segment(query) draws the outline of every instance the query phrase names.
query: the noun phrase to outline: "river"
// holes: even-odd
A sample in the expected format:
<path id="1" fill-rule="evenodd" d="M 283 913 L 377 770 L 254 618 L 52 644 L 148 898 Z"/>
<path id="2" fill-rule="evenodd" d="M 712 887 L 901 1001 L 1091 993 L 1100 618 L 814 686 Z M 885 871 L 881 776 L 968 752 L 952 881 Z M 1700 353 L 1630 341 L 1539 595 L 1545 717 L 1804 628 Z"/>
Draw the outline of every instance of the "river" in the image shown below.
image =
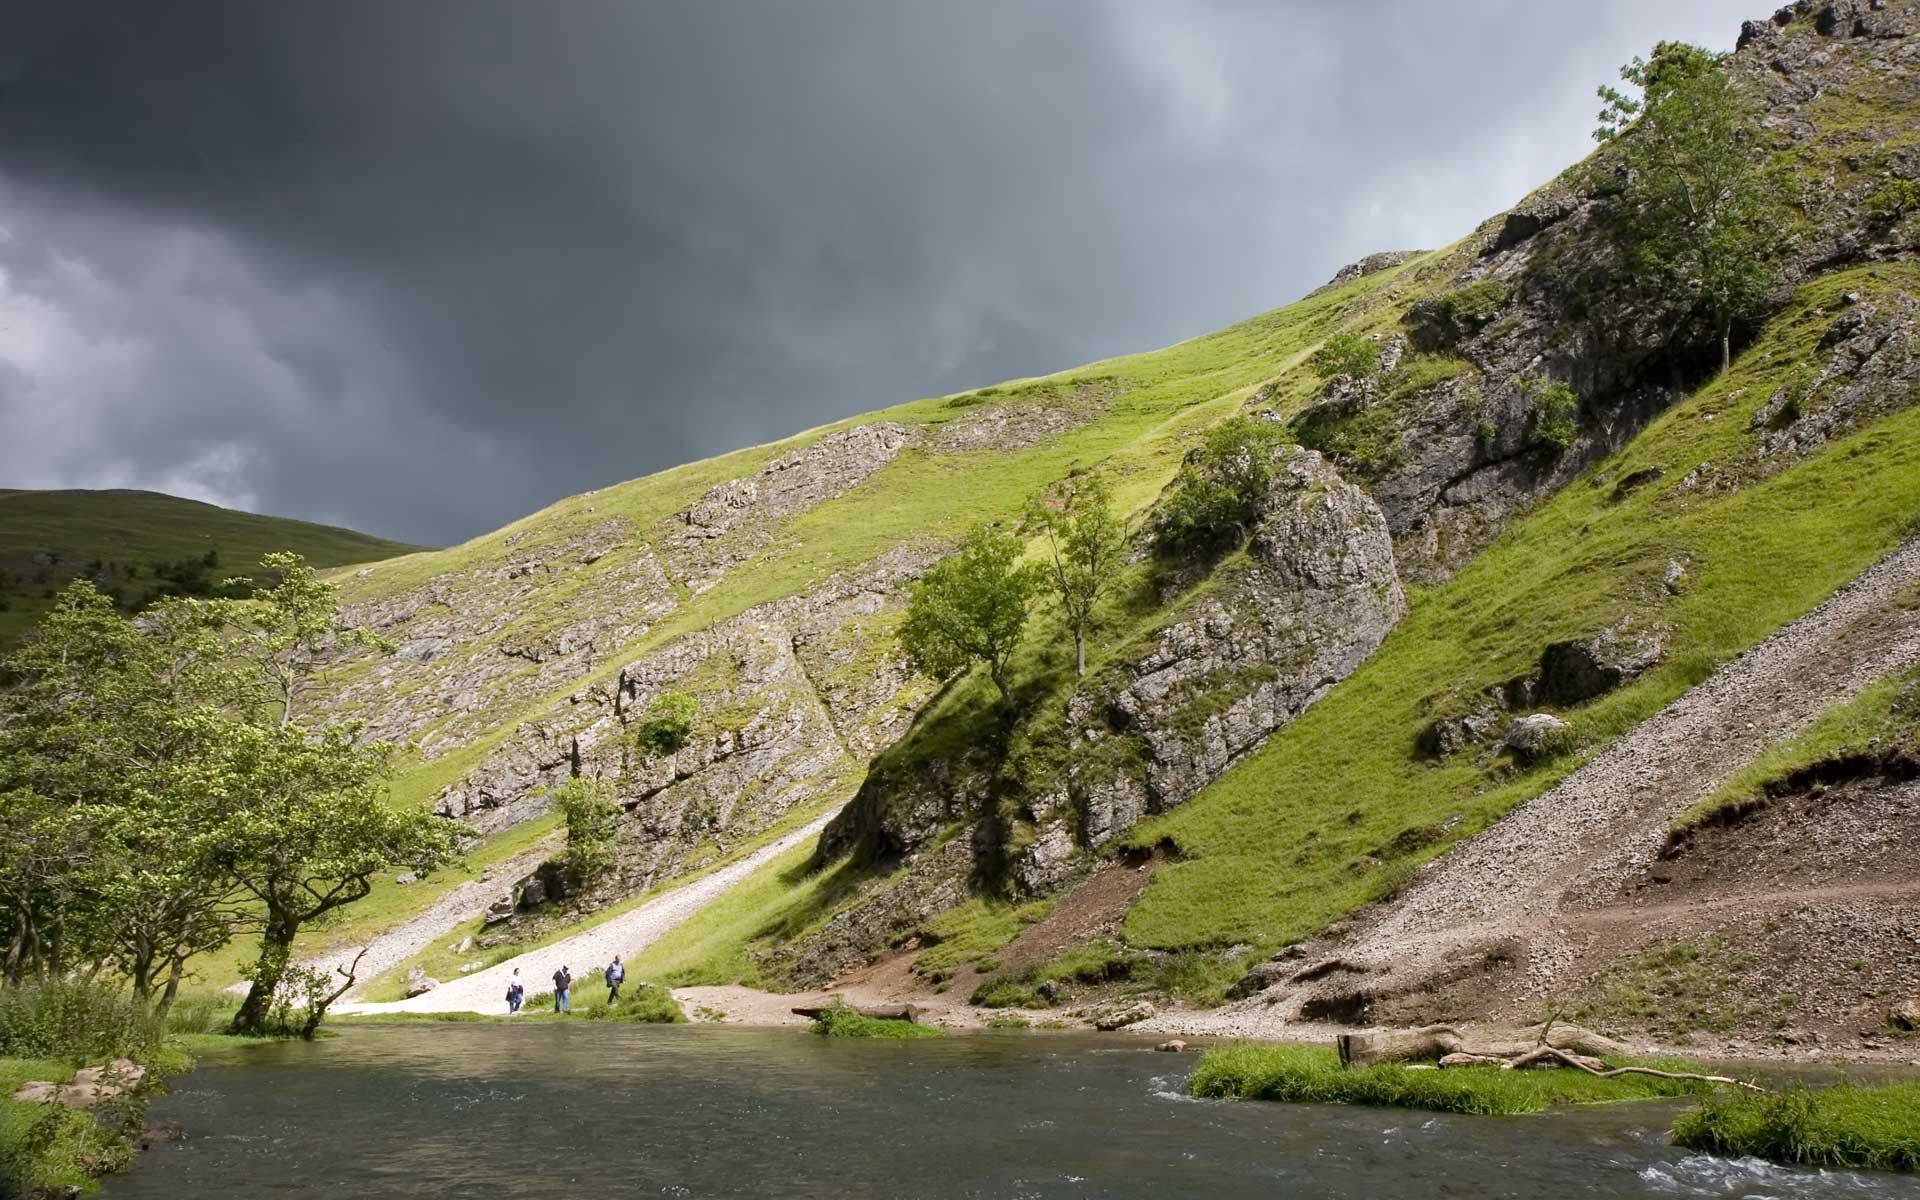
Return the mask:
<path id="1" fill-rule="evenodd" d="M 152 1151 L 103 1189 L 108 1198 L 217 1198 L 610 1197 L 1294 1197 L 1298 1198 L 1735 1196 L 1750 1197 L 1920 1197 L 1920 1180 L 1900 1176 L 1796 1171 L 1689 1155 L 1664 1144 L 1669 1104 L 1616 1105 L 1521 1118 L 1458 1117 L 1395 1110 L 1194 1101 L 1181 1094 L 1193 1057 L 1155 1053 L 1140 1039 L 1073 1034 L 986 1034 L 916 1042 L 832 1041 L 794 1030 L 606 1025 L 445 1024 L 348 1028 L 321 1043 L 261 1043 L 212 1054 L 153 1108 L 152 1117 L 181 1122 L 187 1138 Z"/>

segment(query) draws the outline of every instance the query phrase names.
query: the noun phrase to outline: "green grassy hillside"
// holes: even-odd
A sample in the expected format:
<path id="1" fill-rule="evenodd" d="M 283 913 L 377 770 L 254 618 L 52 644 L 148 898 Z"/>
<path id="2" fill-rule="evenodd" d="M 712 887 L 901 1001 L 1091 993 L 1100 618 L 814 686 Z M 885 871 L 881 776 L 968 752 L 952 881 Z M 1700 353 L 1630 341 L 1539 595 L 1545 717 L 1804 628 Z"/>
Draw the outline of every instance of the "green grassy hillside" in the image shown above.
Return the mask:
<path id="1" fill-rule="evenodd" d="M 131 490 L 30 490 L 0 489 L 0 642 L 11 641 L 33 625 L 53 593 L 71 579 L 86 574 L 134 608 L 158 594 L 216 585 L 225 577 L 247 574 L 267 552 L 291 549 L 323 568 L 372 561 L 414 552 L 416 547 L 336 527 L 243 512 L 154 492 Z"/>

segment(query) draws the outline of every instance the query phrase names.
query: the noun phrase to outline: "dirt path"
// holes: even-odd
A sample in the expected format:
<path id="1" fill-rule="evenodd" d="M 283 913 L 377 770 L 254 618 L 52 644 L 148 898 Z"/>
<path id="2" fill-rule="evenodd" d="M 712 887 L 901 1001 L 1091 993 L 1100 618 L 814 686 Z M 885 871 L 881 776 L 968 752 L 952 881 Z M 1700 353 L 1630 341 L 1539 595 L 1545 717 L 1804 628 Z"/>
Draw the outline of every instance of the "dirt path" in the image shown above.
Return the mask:
<path id="1" fill-rule="evenodd" d="M 529 994 L 550 990 L 549 976 L 560 964 L 567 964 L 580 979 L 608 962 L 614 954 L 631 957 L 788 850 L 817 836 L 833 815 L 829 813 L 732 864 L 658 896 L 621 915 L 555 943 L 448 982 L 423 995 L 398 1002 L 340 1004 L 340 1013 L 503 1011 L 507 980 L 518 967 Z"/>
<path id="2" fill-rule="evenodd" d="M 1877 678 L 1920 662 L 1920 613 L 1894 604 L 1895 591 L 1920 577 L 1920 539 L 1893 552 L 1810 613 L 1763 641 L 1615 742 L 1590 763 L 1435 862 L 1402 899 L 1329 951 L 1331 968 L 1315 983 L 1279 987 L 1220 1011 L 1216 1023 L 1249 1035 L 1299 1019 L 1304 1004 L 1342 994 L 1405 995 L 1458 972 L 1494 948 L 1524 960 L 1523 997 L 1545 996 L 1576 958 L 1568 927 L 1582 907 L 1611 906 L 1623 882 L 1654 863 L 1674 818 L 1772 742 L 1792 735 L 1828 707 L 1852 697 Z"/>
<path id="3" fill-rule="evenodd" d="M 356 993 L 374 980 L 418 954 L 446 933 L 483 915 L 489 903 L 515 881 L 529 873 L 552 852 L 551 840 L 545 840 L 520 854 L 488 866 L 477 878 L 462 882 L 421 913 L 377 935 L 364 946 L 365 953 L 357 973 Z M 323 971 L 350 960 L 363 947 L 354 944 L 334 948 L 307 961 L 307 965 Z"/>

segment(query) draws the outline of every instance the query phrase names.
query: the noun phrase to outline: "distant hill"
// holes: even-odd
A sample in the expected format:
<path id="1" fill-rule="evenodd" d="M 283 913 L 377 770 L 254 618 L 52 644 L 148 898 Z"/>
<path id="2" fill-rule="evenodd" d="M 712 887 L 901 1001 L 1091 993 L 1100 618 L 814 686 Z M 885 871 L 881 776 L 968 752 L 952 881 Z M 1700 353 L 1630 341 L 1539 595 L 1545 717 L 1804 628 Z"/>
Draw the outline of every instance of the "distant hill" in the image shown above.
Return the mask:
<path id="1" fill-rule="evenodd" d="M 237 511 L 197 501 L 141 490 L 0 490 L 0 643 L 11 643 L 33 626 L 55 592 L 79 575 L 89 575 L 132 610 L 162 594 L 210 594 L 224 578 L 251 573 L 264 553 L 292 550 L 325 567 L 390 558 L 421 549 L 346 529 Z"/>

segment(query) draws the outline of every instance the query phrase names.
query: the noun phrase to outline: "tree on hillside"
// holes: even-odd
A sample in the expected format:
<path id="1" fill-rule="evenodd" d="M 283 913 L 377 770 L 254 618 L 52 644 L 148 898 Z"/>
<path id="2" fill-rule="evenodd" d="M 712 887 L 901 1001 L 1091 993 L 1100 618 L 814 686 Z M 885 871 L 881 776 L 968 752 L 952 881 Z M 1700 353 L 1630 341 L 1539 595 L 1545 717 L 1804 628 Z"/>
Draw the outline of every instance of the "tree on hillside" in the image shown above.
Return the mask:
<path id="1" fill-rule="evenodd" d="M 280 580 L 241 599 L 222 598 L 204 602 L 204 609 L 225 629 L 229 654 L 249 668 L 248 677 L 238 679 L 234 700 L 268 709 L 283 728 L 297 721 L 305 684 L 331 648 L 360 644 L 390 653 L 393 646 L 365 627 L 341 625 L 336 587 L 325 581 L 300 554 L 281 552 L 265 555 L 260 565 Z M 227 580 L 231 586 L 245 585 L 246 579 Z"/>
<path id="2" fill-rule="evenodd" d="M 912 666 L 935 679 L 946 679 L 977 662 L 984 664 L 1003 701 L 1013 701 L 1006 669 L 1026 624 L 1034 597 L 1043 583 L 1038 567 L 1019 564 L 1025 547 L 1017 536 L 982 525 L 969 532 L 956 553 L 935 564 L 912 588 L 899 636 Z"/>
<path id="3" fill-rule="evenodd" d="M 1044 535 L 1050 552 L 1047 575 L 1075 637 L 1077 674 L 1085 676 L 1087 636 L 1096 604 L 1113 583 L 1126 554 L 1125 529 L 1114 512 L 1107 484 L 1095 475 L 1075 480 L 1062 507 L 1055 508 L 1038 499 L 1029 508 L 1029 523 Z"/>
<path id="4" fill-rule="evenodd" d="M 1285 427 L 1276 422 L 1240 414 L 1226 420 L 1209 431 L 1201 446 L 1189 454 L 1154 516 L 1155 547 L 1164 555 L 1211 554 L 1239 543 L 1257 519 L 1272 483 L 1276 453 L 1289 439 Z"/>
<path id="5" fill-rule="evenodd" d="M 588 886 L 607 875 L 615 865 L 621 809 L 610 784 L 600 779 L 578 776 L 569 779 L 553 792 L 552 805 L 561 815 L 566 829 L 566 848 L 560 863 L 571 886 Z"/>
<path id="6" fill-rule="evenodd" d="M 0 885 L 13 900 L 6 976 L 15 981 L 24 969 L 57 976 L 69 968 L 112 962 L 161 1013 L 169 1006 L 190 958 L 227 942 L 241 918 L 228 881 L 209 859 L 209 836 L 222 814 L 207 807 L 203 778 L 225 746 L 227 721 L 218 708 L 228 676 L 209 624 L 193 607 L 176 601 L 160 605 L 135 629 L 90 582 L 82 579 L 66 587 L 32 639 L 8 656 L 5 667 L 15 684 L 0 700 L 0 768 L 6 775 L 5 849 L 0 851 Z"/>
<path id="7" fill-rule="evenodd" d="M 1634 274 L 1643 285 L 1710 319 L 1720 344 L 1723 370 L 1730 366 L 1732 327 L 1759 310 L 1773 283 L 1772 253 L 1779 236 L 1776 204 L 1765 175 L 1757 125 L 1750 106 L 1725 68 L 1727 56 L 1682 43 L 1662 42 L 1648 60 L 1637 57 L 1620 71 L 1622 79 L 1638 96 L 1606 85 L 1598 90 L 1604 104 L 1595 138 L 1612 151 L 1595 162 L 1596 170 L 1618 172 L 1617 214 Z"/>

